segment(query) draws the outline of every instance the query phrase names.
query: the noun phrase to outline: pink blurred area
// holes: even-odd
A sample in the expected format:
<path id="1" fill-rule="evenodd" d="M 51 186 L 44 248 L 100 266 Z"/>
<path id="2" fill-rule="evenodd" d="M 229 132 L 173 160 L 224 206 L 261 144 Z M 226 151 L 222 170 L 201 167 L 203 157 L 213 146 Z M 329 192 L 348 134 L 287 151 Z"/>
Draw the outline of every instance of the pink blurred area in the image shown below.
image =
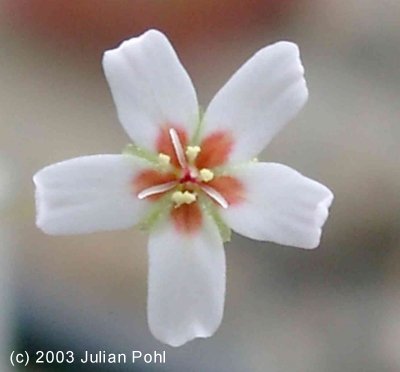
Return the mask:
<path id="1" fill-rule="evenodd" d="M 57 349 L 126 351 L 133 348 L 145 351 L 167 349 L 168 366 L 138 366 L 143 370 L 197 371 L 396 372 L 400 370 L 399 286 L 400 280 L 400 166 L 399 128 L 400 61 L 400 4 L 398 0 L 301 1 L 289 0 L 109 1 L 0 0 L 0 235 L 1 241 L 0 284 L 0 349 L 5 357 L 0 360 L 0 371 L 9 368 L 7 353 L 13 349 Z M 32 175 L 43 166 L 69 158 L 95 153 L 119 153 L 129 140 L 119 123 L 101 66 L 102 52 L 149 28 L 159 28 L 167 34 L 193 79 L 203 107 L 235 70 L 260 48 L 278 40 L 292 40 L 299 45 L 310 92 L 309 102 L 300 115 L 281 132 L 260 156 L 260 160 L 284 163 L 329 186 L 335 192 L 335 200 L 319 249 L 307 252 L 268 243 L 255 242 L 236 236 L 226 247 L 228 269 L 226 306 L 223 324 L 212 339 L 194 341 L 179 349 L 164 347 L 151 336 L 146 323 L 146 298 L 147 270 L 146 235 L 135 229 L 79 236 L 49 237 L 36 228 Z"/>
<path id="2" fill-rule="evenodd" d="M 83 0 L 79 1 L 25 0 L 6 1 L 5 11 L 15 24 L 26 32 L 31 32 L 35 35 L 51 41 L 61 47 L 87 48 L 88 50 L 101 51 L 118 43 L 129 35 L 139 34 L 150 28 L 157 28 L 167 33 L 178 46 L 190 45 L 211 40 L 225 33 L 237 34 L 243 29 L 255 29 L 259 24 L 268 22 L 272 26 L 280 22 L 289 16 L 296 0 L 253 0 L 249 1 L 235 0 L 223 0 L 219 1 L 209 0 L 185 1 L 178 0 L 160 1 L 137 0 L 133 1 L 122 0 L 110 1 Z"/>

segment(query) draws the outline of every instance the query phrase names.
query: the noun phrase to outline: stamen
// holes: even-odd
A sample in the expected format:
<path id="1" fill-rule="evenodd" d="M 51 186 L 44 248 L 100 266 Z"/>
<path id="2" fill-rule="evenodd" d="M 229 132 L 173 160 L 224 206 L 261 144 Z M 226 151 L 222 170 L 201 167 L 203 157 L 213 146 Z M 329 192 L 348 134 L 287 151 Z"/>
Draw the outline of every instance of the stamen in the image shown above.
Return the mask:
<path id="1" fill-rule="evenodd" d="M 206 185 L 201 185 L 201 189 L 209 196 L 215 201 L 223 208 L 225 209 L 228 208 L 228 203 L 224 197 L 217 191 L 213 188 Z"/>
<path id="2" fill-rule="evenodd" d="M 158 158 L 160 165 L 165 166 L 169 165 L 170 163 L 170 156 L 167 155 L 163 153 L 159 153 L 158 156 Z"/>
<path id="3" fill-rule="evenodd" d="M 214 177 L 214 173 L 210 170 L 206 168 L 202 168 L 199 173 L 200 177 L 200 180 L 204 182 L 208 182 L 212 180 Z"/>
<path id="4" fill-rule="evenodd" d="M 187 165 L 185 156 L 182 145 L 180 141 L 179 137 L 175 129 L 171 128 L 169 131 L 170 137 L 179 163 L 182 168 L 186 168 Z"/>
<path id="5" fill-rule="evenodd" d="M 172 181 L 166 183 L 153 186 L 150 187 L 145 189 L 138 194 L 137 197 L 141 200 L 153 195 L 160 194 L 158 193 L 163 193 L 171 189 L 177 185 L 179 183 L 176 181 Z"/>
<path id="6" fill-rule="evenodd" d="M 187 146 L 186 151 L 185 151 L 188 161 L 192 163 L 194 162 L 201 150 L 202 149 L 198 146 Z"/>
<path id="7" fill-rule="evenodd" d="M 159 169 L 162 171 L 167 171 L 171 169 L 171 167 L 170 163 L 171 159 L 170 156 L 167 155 L 163 153 L 159 153 L 158 156 Z"/>
<path id="8" fill-rule="evenodd" d="M 176 204 L 174 208 L 177 208 L 183 204 L 190 204 L 196 201 L 197 195 L 198 194 L 194 193 L 187 191 L 181 192 L 183 191 L 175 191 L 172 195 L 171 200 Z"/>

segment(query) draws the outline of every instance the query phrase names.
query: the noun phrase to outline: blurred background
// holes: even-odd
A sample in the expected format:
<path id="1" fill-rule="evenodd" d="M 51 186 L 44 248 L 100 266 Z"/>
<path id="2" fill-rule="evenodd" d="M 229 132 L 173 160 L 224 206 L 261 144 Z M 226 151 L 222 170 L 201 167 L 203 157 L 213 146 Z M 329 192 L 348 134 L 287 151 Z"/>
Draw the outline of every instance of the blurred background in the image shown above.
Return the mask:
<path id="1" fill-rule="evenodd" d="M 11 350 L 28 350 L 32 355 L 38 350 L 106 350 L 112 352 L 167 350 L 167 365 L 121 365 L 115 370 L 154 371 L 357 372 L 400 371 L 400 125 L 400 2 L 396 0 L 354 0 L 338 1 L 288 0 L 104 1 L 0 0 L 0 352 L 0 371 L 8 371 Z M 226 247 L 228 271 L 225 314 L 222 325 L 213 338 L 197 340 L 177 349 L 160 344 L 149 333 L 146 318 L 147 237 L 136 229 L 72 237 L 48 237 L 35 227 L 34 190 L 31 177 L 39 169 L 54 162 L 86 154 L 119 153 L 129 139 L 120 126 L 101 67 L 102 51 L 117 46 L 121 41 L 153 27 L 160 29 L 168 35 L 194 81 L 201 104 L 206 106 L 214 94 L 238 67 L 261 47 L 279 40 L 292 40 L 299 44 L 311 97 L 304 110 L 271 144 L 259 159 L 284 163 L 329 186 L 336 196 L 319 249 L 310 251 L 251 241 L 237 236 Z M 102 370 L 101 366 L 85 369 L 76 363 L 72 366 L 29 366 L 37 371 L 80 370 Z M 104 365 L 103 370 L 112 371 L 112 365 Z"/>

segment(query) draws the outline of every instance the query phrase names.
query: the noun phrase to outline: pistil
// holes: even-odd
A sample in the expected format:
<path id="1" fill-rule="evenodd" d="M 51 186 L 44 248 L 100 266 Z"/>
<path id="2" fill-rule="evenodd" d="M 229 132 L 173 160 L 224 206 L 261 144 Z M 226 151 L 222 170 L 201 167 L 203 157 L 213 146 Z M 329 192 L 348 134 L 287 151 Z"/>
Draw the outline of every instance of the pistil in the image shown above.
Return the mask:
<path id="1" fill-rule="evenodd" d="M 171 190 L 173 188 L 177 185 L 177 181 L 173 181 L 165 183 L 149 187 L 141 191 L 137 196 L 137 197 L 142 200 L 153 195 L 164 193 L 167 191 Z"/>
<path id="2" fill-rule="evenodd" d="M 170 130 L 169 128 L 169 132 L 173 147 L 179 163 L 182 169 L 186 169 L 187 167 L 187 163 L 184 151 L 178 135 L 175 129 L 171 128 Z"/>

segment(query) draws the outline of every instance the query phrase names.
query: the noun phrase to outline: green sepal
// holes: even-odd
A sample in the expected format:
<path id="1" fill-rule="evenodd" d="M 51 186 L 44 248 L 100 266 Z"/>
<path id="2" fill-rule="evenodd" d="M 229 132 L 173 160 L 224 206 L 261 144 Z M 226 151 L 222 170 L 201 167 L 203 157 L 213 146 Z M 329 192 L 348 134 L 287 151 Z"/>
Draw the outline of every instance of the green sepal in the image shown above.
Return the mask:
<path id="1" fill-rule="evenodd" d="M 155 225 L 161 217 L 169 211 L 172 205 L 171 196 L 170 192 L 164 195 L 159 201 L 155 202 L 149 213 L 139 222 L 138 227 L 142 230 L 149 232 Z"/>
<path id="2" fill-rule="evenodd" d="M 229 242 L 231 239 L 231 234 L 232 236 L 231 230 L 225 223 L 222 218 L 217 208 L 213 203 L 212 201 L 205 197 L 202 197 L 201 200 L 205 210 L 213 219 L 216 224 L 223 242 Z"/>
<path id="3" fill-rule="evenodd" d="M 200 139 L 201 131 L 203 124 L 203 120 L 205 112 L 205 111 L 200 105 L 199 108 L 199 115 L 198 120 L 194 134 L 191 140 L 191 145 L 199 145 L 200 143 Z"/>
<path id="4" fill-rule="evenodd" d="M 222 239 L 224 243 L 230 241 L 232 233 L 230 228 L 226 225 L 219 213 L 216 209 L 214 206 L 211 214 L 217 226 Z"/>
<path id="5" fill-rule="evenodd" d="M 126 145 L 121 154 L 135 156 L 146 160 L 153 163 L 158 163 L 158 156 L 150 151 L 149 151 L 138 146 L 133 144 L 130 144 Z"/>

